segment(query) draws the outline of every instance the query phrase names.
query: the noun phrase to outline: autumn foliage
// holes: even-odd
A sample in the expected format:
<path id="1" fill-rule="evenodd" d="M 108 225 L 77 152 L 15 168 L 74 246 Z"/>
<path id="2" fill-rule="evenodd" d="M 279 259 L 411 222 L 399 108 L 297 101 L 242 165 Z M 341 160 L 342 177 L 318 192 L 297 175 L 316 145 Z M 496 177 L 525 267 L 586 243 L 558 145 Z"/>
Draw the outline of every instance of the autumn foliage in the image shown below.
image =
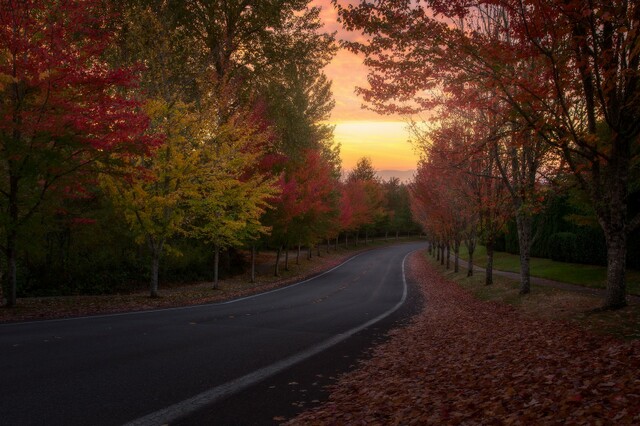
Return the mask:
<path id="1" fill-rule="evenodd" d="M 408 263 L 410 280 L 419 285 L 426 308 L 404 328 L 393 331 L 389 340 L 375 348 L 371 358 L 362 362 L 357 369 L 344 375 L 331 388 L 329 400 L 291 420 L 288 424 L 422 424 L 426 425 L 453 424 L 636 424 L 640 418 L 640 385 L 636 372 L 640 366 L 640 341 L 624 342 L 590 333 L 569 324 L 524 317 L 513 308 L 503 304 L 478 301 L 456 284 L 443 278 L 420 254 L 414 254 Z"/>

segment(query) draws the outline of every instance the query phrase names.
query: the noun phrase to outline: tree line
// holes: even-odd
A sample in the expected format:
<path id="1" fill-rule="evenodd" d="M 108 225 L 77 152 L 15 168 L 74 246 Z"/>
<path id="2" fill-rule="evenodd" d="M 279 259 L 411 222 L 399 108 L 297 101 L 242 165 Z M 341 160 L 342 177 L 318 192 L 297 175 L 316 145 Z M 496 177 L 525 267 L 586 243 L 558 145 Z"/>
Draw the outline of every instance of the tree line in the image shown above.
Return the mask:
<path id="1" fill-rule="evenodd" d="M 318 9 L 305 0 L 190 1 L 164 0 L 5 0 L 0 8 L 0 249 L 4 257 L 2 292 L 8 306 L 15 306 L 17 295 L 119 292 L 144 276 L 150 277 L 150 296 L 159 296 L 159 277 L 190 280 L 213 276 L 214 286 L 218 283 L 220 264 L 226 273 L 242 267 L 237 248 L 269 247 L 277 250 L 308 246 L 381 228 L 404 232 L 414 228 L 408 213 L 408 190 L 395 179 L 384 183 L 368 173 L 374 170 L 367 160 L 345 180 L 341 178 L 339 147 L 333 140 L 333 127 L 325 123 L 334 105 L 330 82 L 322 70 L 338 50 L 335 35 L 323 32 Z"/>
<path id="2" fill-rule="evenodd" d="M 581 207 L 581 216 L 593 218 L 600 228 L 606 245 L 607 282 L 604 307 L 613 309 L 626 306 L 625 270 L 630 237 L 640 224 L 640 161 L 640 3 L 623 0 L 592 1 L 570 0 L 497 0 L 408 2 L 384 1 L 343 6 L 335 0 L 346 29 L 363 31 L 363 39 L 347 44 L 353 51 L 363 54 L 369 69 L 370 87 L 358 89 L 370 107 L 383 113 L 432 113 L 431 125 L 414 124 L 414 137 L 424 151 L 413 192 L 414 212 L 439 248 L 451 246 L 456 253 L 464 239 L 471 257 L 479 234 L 487 246 L 490 272 L 492 246 L 510 219 L 516 224 L 521 268 L 520 294 L 530 293 L 529 260 L 536 236 L 533 232 L 534 218 L 555 194 L 570 193 Z M 567 242 L 567 235 L 558 238 L 559 247 Z"/>

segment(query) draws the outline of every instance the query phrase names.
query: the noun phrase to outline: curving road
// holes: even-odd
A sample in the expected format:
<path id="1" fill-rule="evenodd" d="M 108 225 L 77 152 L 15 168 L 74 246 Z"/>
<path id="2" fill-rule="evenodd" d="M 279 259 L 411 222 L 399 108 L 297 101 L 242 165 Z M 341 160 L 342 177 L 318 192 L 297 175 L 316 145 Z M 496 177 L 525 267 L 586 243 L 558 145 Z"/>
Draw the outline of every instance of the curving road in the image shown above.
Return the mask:
<path id="1" fill-rule="evenodd" d="M 0 325 L 0 425 L 117 425 L 121 424 L 158 425 L 174 422 L 287 369 L 369 327 L 393 312 L 404 302 L 407 290 L 402 262 L 407 254 L 424 246 L 420 243 L 410 243 L 368 251 L 317 277 L 282 289 L 224 303 L 163 310 L 71 319 Z"/>

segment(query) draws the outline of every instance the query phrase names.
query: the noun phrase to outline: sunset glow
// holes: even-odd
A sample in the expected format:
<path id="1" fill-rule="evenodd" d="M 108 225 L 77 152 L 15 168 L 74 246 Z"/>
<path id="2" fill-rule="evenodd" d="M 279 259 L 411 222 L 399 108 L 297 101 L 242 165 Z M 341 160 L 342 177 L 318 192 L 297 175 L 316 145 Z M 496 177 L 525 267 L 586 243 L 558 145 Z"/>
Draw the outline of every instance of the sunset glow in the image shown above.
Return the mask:
<path id="1" fill-rule="evenodd" d="M 355 87 L 367 87 L 367 70 L 362 62 L 362 58 L 346 50 L 340 50 L 332 62 L 325 69 L 325 73 L 333 82 L 333 92 L 336 103 L 330 122 L 336 126 L 334 139 L 341 144 L 341 154 L 344 169 L 349 170 L 354 166 L 358 158 L 365 156 L 370 157 L 375 168 L 381 170 L 414 170 L 418 159 L 408 141 L 409 134 L 401 117 L 395 116 L 383 116 L 362 108 L 363 100 L 355 94 Z M 314 0 L 311 5 L 322 7 L 321 16 L 325 25 L 325 30 L 330 32 L 337 31 L 338 40 L 355 40 L 360 35 L 344 31 L 337 21 L 337 14 L 329 0 Z"/>

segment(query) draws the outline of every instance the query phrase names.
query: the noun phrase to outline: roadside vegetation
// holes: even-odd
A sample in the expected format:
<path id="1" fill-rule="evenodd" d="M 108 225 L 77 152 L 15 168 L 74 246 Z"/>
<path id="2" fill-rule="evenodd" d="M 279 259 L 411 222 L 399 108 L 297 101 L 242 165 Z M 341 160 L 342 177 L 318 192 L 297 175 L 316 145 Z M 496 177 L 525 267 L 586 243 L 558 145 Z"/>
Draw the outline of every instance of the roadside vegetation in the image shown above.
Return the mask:
<path id="1" fill-rule="evenodd" d="M 252 283 L 250 270 L 221 280 L 217 289 L 212 290 L 210 281 L 195 281 L 190 283 L 174 282 L 166 283 L 161 296 L 152 299 L 143 286 L 114 294 L 94 295 L 77 295 L 19 298 L 16 305 L 11 309 L 0 310 L 0 322 L 12 322 L 61 318 L 186 306 L 224 301 L 256 294 L 285 286 L 302 280 L 323 272 L 343 262 L 350 257 L 366 250 L 416 240 L 415 237 L 379 238 L 363 241 L 357 246 L 351 245 L 348 249 L 341 245 L 337 249 L 331 245 L 328 251 L 325 245 L 319 252 L 314 251 L 311 258 L 304 256 L 296 263 L 295 253 L 291 253 L 292 260 L 287 271 L 281 258 L 281 276 L 274 276 L 273 271 L 277 255 L 276 251 L 265 251 L 257 254 L 255 279 Z M 244 257 L 250 257 L 250 251 L 239 253 Z"/>

